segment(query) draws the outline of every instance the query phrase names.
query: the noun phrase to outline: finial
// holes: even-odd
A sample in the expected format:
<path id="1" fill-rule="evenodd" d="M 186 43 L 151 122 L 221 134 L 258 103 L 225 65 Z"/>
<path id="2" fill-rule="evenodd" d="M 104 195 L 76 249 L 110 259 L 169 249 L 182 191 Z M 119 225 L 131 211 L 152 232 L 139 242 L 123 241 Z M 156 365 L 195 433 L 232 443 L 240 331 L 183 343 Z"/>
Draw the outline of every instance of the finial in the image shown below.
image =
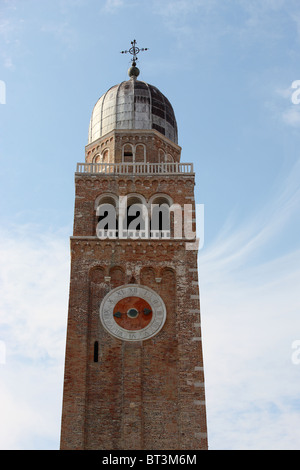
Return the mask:
<path id="1" fill-rule="evenodd" d="M 132 47 L 129 50 L 121 51 L 122 54 L 130 53 L 133 57 L 131 60 L 133 65 L 129 68 L 128 73 L 129 77 L 135 79 L 137 78 L 140 72 L 138 68 L 136 67 L 136 63 L 138 59 L 137 54 L 142 51 L 146 51 L 150 48 L 141 48 L 141 49 L 136 46 L 136 40 L 134 39 L 131 43 Z"/>

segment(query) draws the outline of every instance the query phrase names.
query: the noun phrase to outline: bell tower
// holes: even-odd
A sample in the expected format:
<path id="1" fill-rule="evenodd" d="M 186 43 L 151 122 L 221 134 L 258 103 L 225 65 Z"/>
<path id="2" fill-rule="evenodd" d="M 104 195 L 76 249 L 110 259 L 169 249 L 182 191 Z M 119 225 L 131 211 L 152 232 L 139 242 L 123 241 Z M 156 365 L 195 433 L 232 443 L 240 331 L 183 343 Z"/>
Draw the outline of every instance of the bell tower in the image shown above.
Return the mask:
<path id="1" fill-rule="evenodd" d="M 136 63 L 139 50 L 134 40 L 129 51 L 133 56 L 128 80 L 112 87 L 98 100 L 92 112 L 84 163 L 78 163 L 75 178 L 74 230 L 70 240 L 71 256 L 71 267 L 61 434 L 61 449 L 148 450 L 188 450 L 207 449 L 206 409 L 201 334 L 197 260 L 197 243 L 195 237 L 195 211 L 194 192 L 195 176 L 192 163 L 182 163 L 174 111 L 168 99 L 155 87 L 138 79 L 139 73 Z"/>

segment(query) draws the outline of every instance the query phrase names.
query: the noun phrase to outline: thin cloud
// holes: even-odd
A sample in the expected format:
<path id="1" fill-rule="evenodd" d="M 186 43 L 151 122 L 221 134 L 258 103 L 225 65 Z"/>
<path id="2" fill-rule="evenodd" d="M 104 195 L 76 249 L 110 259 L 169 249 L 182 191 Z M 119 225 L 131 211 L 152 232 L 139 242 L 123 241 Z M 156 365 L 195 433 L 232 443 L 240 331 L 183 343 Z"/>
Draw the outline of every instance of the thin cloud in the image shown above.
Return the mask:
<path id="1" fill-rule="evenodd" d="M 13 341 L 7 346 L 11 353 L 20 357 L 20 361 L 25 357 L 31 360 L 35 360 L 43 354 L 56 358 L 56 344 L 53 344 L 53 335 L 65 326 L 65 317 L 60 315 L 62 299 L 66 302 L 66 294 L 68 282 L 68 251 L 67 236 L 64 240 L 56 235 L 36 233 L 36 227 L 32 226 L 32 234 L 29 226 L 13 232 L 0 234 L 1 244 L 0 254 L 2 261 L 0 271 L 1 298 L 0 303 L 0 320 L 7 334 Z"/>
<path id="2" fill-rule="evenodd" d="M 124 0 L 106 0 L 105 5 L 104 5 L 102 10 L 107 13 L 116 13 L 121 8 L 123 8 L 124 4 Z"/>
<path id="3" fill-rule="evenodd" d="M 0 443 L 2 449 L 26 449 L 36 441 L 36 449 L 47 445 L 51 448 L 58 448 L 62 391 L 69 276 L 69 247 L 67 233 L 41 233 L 40 227 L 28 225 L 0 233 L 1 246 L 0 253 L 1 260 L 0 273 L 0 339 L 5 345 L 6 352 L 5 363 L 1 365 L 1 378 L 0 403 L 1 412 Z"/>
<path id="4" fill-rule="evenodd" d="M 299 293 L 300 277 L 300 248 L 282 250 L 281 255 L 263 258 L 264 252 L 275 239 L 284 240 L 283 226 L 287 229 L 296 221 L 300 200 L 300 162 L 298 162 L 284 181 L 276 196 L 263 207 L 257 218 L 248 221 L 246 225 L 235 229 L 227 227 L 219 238 L 199 254 L 199 270 L 205 368 L 207 389 L 208 423 L 211 446 L 218 449 L 299 449 L 300 431 L 294 426 L 300 417 L 298 393 L 300 384 L 299 367 L 292 363 L 292 344 L 300 335 L 299 321 L 300 301 Z"/>
<path id="5" fill-rule="evenodd" d="M 300 107 L 295 105 L 291 106 L 286 110 L 282 113 L 282 118 L 283 122 L 289 126 L 295 127 L 298 128 L 300 127 Z"/>
<path id="6" fill-rule="evenodd" d="M 155 13 L 161 17 L 165 26 L 172 34 L 176 35 L 177 42 L 179 47 L 186 47 L 188 42 L 188 50 L 195 50 L 205 53 L 211 53 L 212 47 L 215 55 L 221 47 L 224 37 L 232 37 L 236 45 L 244 51 L 259 43 L 263 49 L 273 50 L 286 34 L 286 25 L 290 24 L 290 30 L 297 29 L 299 39 L 299 18 L 297 2 L 292 0 L 287 7 L 285 0 L 267 0 L 263 2 L 259 0 L 235 0 L 231 2 L 222 2 L 214 0 L 209 1 L 201 0 L 170 0 L 162 2 L 155 0 L 153 4 Z"/>
<path id="7" fill-rule="evenodd" d="M 293 128 L 300 128 L 300 117 L 299 88 L 297 84 L 299 77 L 295 77 L 295 80 L 285 87 L 271 87 L 272 98 L 271 96 L 268 101 L 265 102 L 265 106 L 269 111 L 273 119 L 275 119 L 278 123 L 282 123 L 287 126 Z M 292 86 L 295 82 L 295 87 Z"/>
<path id="8" fill-rule="evenodd" d="M 300 159 L 293 166 L 288 174 L 283 180 L 280 187 L 274 187 L 272 200 L 268 201 L 250 217 L 239 227 L 233 226 L 234 220 L 229 221 L 224 228 L 219 234 L 217 240 L 208 247 L 201 255 L 202 263 L 209 265 L 216 260 L 219 264 L 222 259 L 222 264 L 238 267 L 253 255 L 254 252 L 260 249 L 264 249 L 268 243 L 280 233 L 289 221 L 295 219 L 300 203 Z"/>

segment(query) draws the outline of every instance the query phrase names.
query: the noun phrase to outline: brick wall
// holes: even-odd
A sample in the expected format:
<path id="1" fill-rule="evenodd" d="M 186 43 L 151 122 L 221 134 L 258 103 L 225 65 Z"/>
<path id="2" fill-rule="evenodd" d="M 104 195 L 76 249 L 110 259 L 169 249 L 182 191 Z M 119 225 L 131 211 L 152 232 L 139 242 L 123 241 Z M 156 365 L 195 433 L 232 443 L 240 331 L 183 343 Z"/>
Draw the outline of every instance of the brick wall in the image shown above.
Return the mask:
<path id="1" fill-rule="evenodd" d="M 61 449 L 207 449 L 205 398 L 197 269 L 197 250 L 186 250 L 185 240 L 99 240 L 95 235 L 97 220 L 94 202 L 103 194 L 125 195 L 131 193 L 142 194 L 147 202 L 154 194 L 161 193 L 170 196 L 178 205 L 194 204 L 194 179 L 192 175 L 142 177 L 93 175 L 76 175 L 76 190 L 74 222 L 74 232 L 71 238 L 71 273 L 61 437 Z M 161 331 L 155 336 L 145 341 L 131 342 L 122 341 L 110 335 L 102 326 L 99 315 L 100 304 L 105 295 L 117 286 L 129 283 L 134 283 L 148 286 L 160 295 L 165 304 L 167 312 L 166 321 Z M 98 362 L 94 362 L 94 344 L 98 341 Z"/>

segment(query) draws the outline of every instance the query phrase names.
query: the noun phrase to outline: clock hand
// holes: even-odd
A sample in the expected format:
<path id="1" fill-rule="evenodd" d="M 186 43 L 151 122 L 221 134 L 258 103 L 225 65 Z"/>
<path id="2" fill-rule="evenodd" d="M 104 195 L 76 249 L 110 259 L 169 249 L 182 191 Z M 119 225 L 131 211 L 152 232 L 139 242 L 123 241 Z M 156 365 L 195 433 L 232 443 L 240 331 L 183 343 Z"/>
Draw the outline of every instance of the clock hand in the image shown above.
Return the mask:
<path id="1" fill-rule="evenodd" d="M 144 307 L 143 312 L 146 316 L 152 313 L 152 311 L 146 308 L 145 309 Z M 119 312 L 114 313 L 114 317 L 119 318 L 121 318 L 124 314 L 118 311 Z M 139 311 L 138 313 L 140 313 Z"/>
<path id="2" fill-rule="evenodd" d="M 123 314 L 120 312 L 116 312 L 114 315 L 114 317 L 121 318 Z"/>

